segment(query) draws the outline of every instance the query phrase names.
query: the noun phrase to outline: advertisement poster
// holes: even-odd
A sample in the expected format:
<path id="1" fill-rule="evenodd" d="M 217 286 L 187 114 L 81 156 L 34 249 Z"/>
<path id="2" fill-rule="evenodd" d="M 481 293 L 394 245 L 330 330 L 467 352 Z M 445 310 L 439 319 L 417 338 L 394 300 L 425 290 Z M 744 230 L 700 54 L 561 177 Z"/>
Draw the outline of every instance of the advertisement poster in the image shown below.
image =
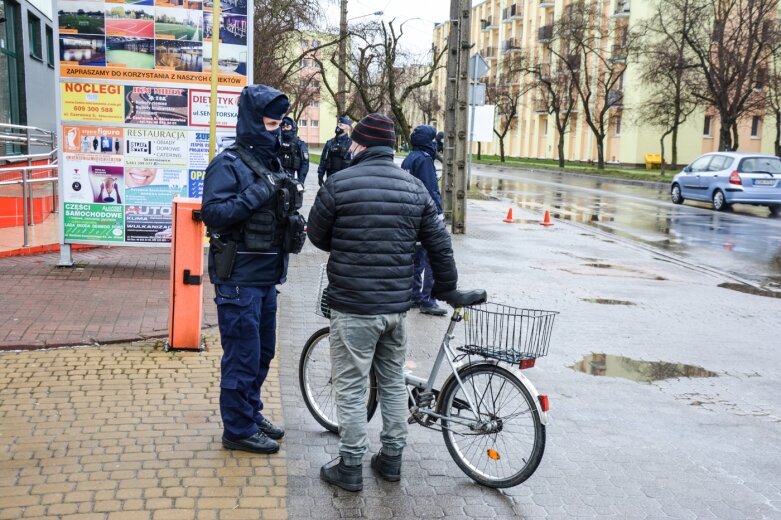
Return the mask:
<path id="1" fill-rule="evenodd" d="M 177 197 L 202 198 L 204 177 L 209 160 L 211 73 L 217 74 L 219 89 L 216 114 L 217 153 L 234 142 L 240 92 L 252 74 L 252 33 L 247 1 L 223 0 L 219 20 L 213 16 L 211 0 L 55 0 L 55 41 L 59 42 L 55 67 L 60 94 L 58 100 L 61 219 L 65 243 L 164 244 L 171 242 L 171 201 Z M 212 38 L 219 38 L 219 59 L 212 59 Z"/>
<path id="2" fill-rule="evenodd" d="M 124 242 L 124 208 L 120 205 L 88 204 L 64 202 L 64 215 L 65 235 L 75 240 L 118 242 Z"/>
<path id="3" fill-rule="evenodd" d="M 62 111 L 62 120 L 116 123 L 121 123 L 124 119 L 124 113 L 123 90 L 121 86 L 86 83 L 63 83 L 61 87 Z"/>
<path id="4" fill-rule="evenodd" d="M 126 136 L 125 145 L 125 166 L 139 166 L 156 167 L 175 166 L 186 167 L 188 163 L 188 133 L 184 130 L 179 130 L 140 128 L 129 128 L 124 131 Z"/>

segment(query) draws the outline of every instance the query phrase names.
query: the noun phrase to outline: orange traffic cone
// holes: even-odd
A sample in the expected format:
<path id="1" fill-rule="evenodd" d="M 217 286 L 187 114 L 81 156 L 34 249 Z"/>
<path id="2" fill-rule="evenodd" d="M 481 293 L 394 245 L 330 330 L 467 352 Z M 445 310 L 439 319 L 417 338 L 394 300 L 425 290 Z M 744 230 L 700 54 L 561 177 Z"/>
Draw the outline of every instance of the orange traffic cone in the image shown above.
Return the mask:
<path id="1" fill-rule="evenodd" d="M 503 220 L 503 222 L 508 223 L 513 223 L 513 213 L 512 208 L 509 208 L 507 214 L 507 215 Z"/>
<path id="2" fill-rule="evenodd" d="M 547 227 L 548 226 L 553 226 L 553 224 L 551 220 L 549 210 L 546 210 L 544 214 L 544 218 L 542 222 L 539 224 Z"/>

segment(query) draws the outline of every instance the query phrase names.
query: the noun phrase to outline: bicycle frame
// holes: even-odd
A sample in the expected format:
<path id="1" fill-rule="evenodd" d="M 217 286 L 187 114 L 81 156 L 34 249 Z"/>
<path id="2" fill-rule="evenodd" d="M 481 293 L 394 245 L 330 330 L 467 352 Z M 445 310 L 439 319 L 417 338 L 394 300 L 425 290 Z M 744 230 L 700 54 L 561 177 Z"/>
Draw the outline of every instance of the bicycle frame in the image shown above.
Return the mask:
<path id="1" fill-rule="evenodd" d="M 455 362 L 456 353 L 450 345 L 450 341 L 454 338 L 453 332 L 457 323 L 463 319 L 462 310 L 459 308 L 454 310 L 447 330 L 444 336 L 437 356 L 427 379 L 416 376 L 410 371 L 405 371 L 405 381 L 408 386 L 412 386 L 424 392 L 433 392 L 435 381 L 445 356 L 458 386 L 463 390 L 471 412 L 477 417 L 476 407 L 470 395 L 459 377 L 458 372 L 462 365 Z M 539 400 L 539 393 L 529 379 L 519 371 L 515 371 L 518 378 L 531 394 L 542 424 L 547 426 L 548 420 L 548 414 L 543 410 Z M 418 410 L 430 417 L 441 419 L 446 418 L 430 408 L 422 408 Z M 450 422 L 458 422 L 468 426 L 475 422 L 451 417 L 447 418 Z M 498 364 L 496 360 L 485 360 L 485 363 Z"/>

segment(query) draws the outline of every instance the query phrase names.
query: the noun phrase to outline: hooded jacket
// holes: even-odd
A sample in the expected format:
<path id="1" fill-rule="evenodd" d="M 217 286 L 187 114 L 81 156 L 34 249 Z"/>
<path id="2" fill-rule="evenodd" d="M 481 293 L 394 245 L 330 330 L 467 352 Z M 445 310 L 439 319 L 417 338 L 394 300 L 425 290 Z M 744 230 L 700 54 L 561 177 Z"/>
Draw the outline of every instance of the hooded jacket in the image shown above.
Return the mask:
<path id="1" fill-rule="evenodd" d="M 293 128 L 289 131 L 282 131 L 282 142 L 296 142 L 296 152 L 300 161 L 300 166 L 298 170 L 287 169 L 288 174 L 296 174 L 298 181 L 303 185 L 309 170 L 309 158 L 308 145 L 297 135 L 298 129 L 297 123 L 290 117 L 283 118 L 283 123 L 289 123 Z"/>
<path id="2" fill-rule="evenodd" d="M 426 125 L 422 125 L 415 128 L 409 138 L 414 149 L 403 161 L 401 167 L 418 179 L 425 185 L 436 206 L 437 211 L 440 215 L 443 211 L 441 197 L 438 184 L 434 162 L 436 155 L 436 128 Z"/>
<path id="3" fill-rule="evenodd" d="M 241 230 L 243 223 L 256 211 L 275 206 L 276 194 L 271 192 L 266 183 L 262 180 L 241 160 L 236 152 L 229 149 L 217 155 L 207 167 L 203 191 L 202 218 L 211 234 L 219 234 L 222 241 L 238 241 L 238 250 L 230 279 L 221 279 L 217 276 L 214 261 L 214 246 L 210 246 L 209 257 L 209 273 L 212 283 L 242 286 L 268 286 L 285 282 L 289 256 L 278 248 L 269 252 L 249 252 L 241 241 Z M 278 135 L 266 131 L 262 118 L 266 104 L 285 94 L 264 85 L 253 85 L 245 88 L 240 95 L 237 128 L 237 142 L 249 149 L 263 166 L 274 172 L 282 171 L 277 158 L 278 146 Z"/>
<path id="4" fill-rule="evenodd" d="M 394 164 L 392 149 L 387 147 L 370 147 L 355 157 L 351 166 L 330 177 L 320 189 L 309 215 L 307 232 L 309 240 L 318 248 L 330 252 L 327 270 L 329 282 L 328 300 L 331 307 L 338 311 L 362 315 L 372 315 L 403 312 L 410 309 L 413 283 L 415 244 L 420 241 L 428 253 L 433 273 L 435 293 L 455 289 L 458 277 L 449 235 L 438 217 L 435 205 L 422 183 Z"/>

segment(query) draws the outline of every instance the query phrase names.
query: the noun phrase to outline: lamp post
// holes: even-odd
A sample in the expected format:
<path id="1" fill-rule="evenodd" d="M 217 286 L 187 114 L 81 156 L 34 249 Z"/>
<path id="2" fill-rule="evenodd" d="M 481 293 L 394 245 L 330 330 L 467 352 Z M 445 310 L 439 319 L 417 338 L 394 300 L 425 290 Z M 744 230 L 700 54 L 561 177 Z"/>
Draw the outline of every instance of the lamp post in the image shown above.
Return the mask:
<path id="1" fill-rule="evenodd" d="M 383 11 L 378 11 L 349 19 L 347 19 L 347 0 L 341 0 L 340 24 L 339 59 L 338 84 L 337 87 L 337 116 L 342 115 L 345 109 L 345 98 L 346 78 L 344 72 L 346 66 L 347 58 L 346 41 L 348 33 L 348 22 L 357 19 L 369 16 L 379 16 L 383 15 Z"/>

